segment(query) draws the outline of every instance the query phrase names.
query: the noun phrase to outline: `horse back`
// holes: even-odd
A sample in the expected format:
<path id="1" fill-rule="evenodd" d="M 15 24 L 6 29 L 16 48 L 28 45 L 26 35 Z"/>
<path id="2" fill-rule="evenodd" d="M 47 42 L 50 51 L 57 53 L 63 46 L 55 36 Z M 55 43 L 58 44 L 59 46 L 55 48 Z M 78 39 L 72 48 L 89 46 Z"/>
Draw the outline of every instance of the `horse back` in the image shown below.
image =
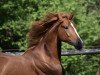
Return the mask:
<path id="1" fill-rule="evenodd" d="M 8 61 L 8 59 L 5 54 L 1 53 L 0 54 L 0 75 Z"/>
<path id="2" fill-rule="evenodd" d="M 32 74 L 36 75 L 36 72 L 35 74 L 34 69 L 31 68 L 34 67 L 34 66 L 31 67 L 31 63 L 27 61 L 21 56 L 15 56 L 6 54 L 0 53 L 0 75 L 34 75 Z"/>
<path id="3" fill-rule="evenodd" d="M 0 75 L 2 75 L 3 72 L 8 68 L 7 64 L 11 61 L 11 59 L 15 57 L 15 56 L 4 53 L 0 52 Z"/>

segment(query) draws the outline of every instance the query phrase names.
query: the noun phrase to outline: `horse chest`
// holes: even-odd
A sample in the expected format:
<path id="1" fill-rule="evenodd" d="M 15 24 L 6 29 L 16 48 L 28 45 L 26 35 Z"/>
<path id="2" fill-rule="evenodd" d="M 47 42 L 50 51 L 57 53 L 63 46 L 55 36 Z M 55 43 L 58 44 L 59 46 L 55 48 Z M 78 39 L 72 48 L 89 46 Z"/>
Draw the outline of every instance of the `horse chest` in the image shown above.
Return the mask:
<path id="1" fill-rule="evenodd" d="M 39 61 L 41 62 L 37 61 L 33 62 L 36 64 L 33 65 L 33 69 L 34 67 L 37 74 L 38 75 L 62 75 L 62 68 L 60 62 L 56 60 L 56 61 L 53 60 L 48 62 L 44 61 Z"/>

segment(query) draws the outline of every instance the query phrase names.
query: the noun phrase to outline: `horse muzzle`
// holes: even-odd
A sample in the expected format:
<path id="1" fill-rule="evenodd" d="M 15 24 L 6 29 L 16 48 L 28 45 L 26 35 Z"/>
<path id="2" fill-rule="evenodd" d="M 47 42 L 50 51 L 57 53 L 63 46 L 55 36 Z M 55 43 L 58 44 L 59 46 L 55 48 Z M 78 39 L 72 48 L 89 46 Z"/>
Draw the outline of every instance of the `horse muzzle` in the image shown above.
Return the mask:
<path id="1" fill-rule="evenodd" d="M 83 41 L 79 39 L 78 40 L 74 45 L 77 50 L 82 50 L 83 46 Z"/>

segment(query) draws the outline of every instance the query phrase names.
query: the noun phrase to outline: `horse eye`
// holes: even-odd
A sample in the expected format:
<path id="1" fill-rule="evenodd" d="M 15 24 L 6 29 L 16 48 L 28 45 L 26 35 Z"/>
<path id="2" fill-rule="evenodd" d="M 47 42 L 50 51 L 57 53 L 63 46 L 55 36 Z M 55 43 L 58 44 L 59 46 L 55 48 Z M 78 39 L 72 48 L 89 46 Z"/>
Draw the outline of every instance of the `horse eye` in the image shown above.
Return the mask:
<path id="1" fill-rule="evenodd" d="M 68 27 L 66 26 L 61 26 L 65 29 L 68 29 Z"/>
<path id="2" fill-rule="evenodd" d="M 68 27 L 63 27 L 66 29 L 68 29 Z"/>

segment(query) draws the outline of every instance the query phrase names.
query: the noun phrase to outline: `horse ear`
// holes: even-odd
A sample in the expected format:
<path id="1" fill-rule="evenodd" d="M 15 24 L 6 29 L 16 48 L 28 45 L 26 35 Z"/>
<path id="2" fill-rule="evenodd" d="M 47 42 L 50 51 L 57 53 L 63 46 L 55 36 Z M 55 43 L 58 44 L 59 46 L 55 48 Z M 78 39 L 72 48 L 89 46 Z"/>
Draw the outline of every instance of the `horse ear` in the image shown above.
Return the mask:
<path id="1" fill-rule="evenodd" d="M 71 20 L 73 19 L 74 14 L 70 13 L 72 14 L 69 14 L 68 19 Z"/>
<path id="2" fill-rule="evenodd" d="M 74 15 L 75 14 L 69 13 L 71 14 L 66 14 L 66 17 L 70 20 L 72 20 Z M 60 12 L 58 15 L 59 20 L 62 22 L 62 14 Z"/>
<path id="3" fill-rule="evenodd" d="M 62 21 L 62 17 L 60 13 L 56 14 L 58 15 L 58 18 L 61 24 Z"/>

